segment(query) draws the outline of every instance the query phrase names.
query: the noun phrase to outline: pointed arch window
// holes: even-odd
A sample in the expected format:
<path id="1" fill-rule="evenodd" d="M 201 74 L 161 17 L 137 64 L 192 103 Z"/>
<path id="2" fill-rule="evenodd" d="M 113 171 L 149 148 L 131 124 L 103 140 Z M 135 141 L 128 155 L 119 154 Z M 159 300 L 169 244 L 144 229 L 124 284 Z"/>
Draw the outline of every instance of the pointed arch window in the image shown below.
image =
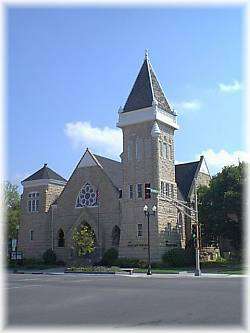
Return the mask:
<path id="1" fill-rule="evenodd" d="M 75 206 L 76 208 L 89 207 L 93 207 L 97 206 L 97 192 L 89 182 L 88 182 L 86 183 L 85 183 L 81 190 L 79 192 L 76 200 L 76 204 Z"/>
<path id="2" fill-rule="evenodd" d="M 65 245 L 65 239 L 64 232 L 61 228 L 58 232 L 58 247 L 64 247 Z"/>
<path id="3" fill-rule="evenodd" d="M 114 228 L 112 230 L 112 246 L 117 248 L 119 247 L 120 237 L 120 228 L 118 226 L 114 226 Z"/>

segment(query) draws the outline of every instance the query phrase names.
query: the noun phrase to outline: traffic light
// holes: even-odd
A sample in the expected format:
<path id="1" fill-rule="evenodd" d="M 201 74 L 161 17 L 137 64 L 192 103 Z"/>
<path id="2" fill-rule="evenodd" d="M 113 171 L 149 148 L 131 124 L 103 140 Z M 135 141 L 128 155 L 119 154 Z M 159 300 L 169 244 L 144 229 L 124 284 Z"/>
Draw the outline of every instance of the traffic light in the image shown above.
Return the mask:
<path id="1" fill-rule="evenodd" d="M 197 229 L 196 224 L 193 224 L 192 226 L 192 230 L 191 235 L 194 242 L 197 240 Z"/>
<path id="2" fill-rule="evenodd" d="M 150 199 L 151 197 L 151 192 L 150 183 L 146 183 L 145 186 L 145 199 Z"/>

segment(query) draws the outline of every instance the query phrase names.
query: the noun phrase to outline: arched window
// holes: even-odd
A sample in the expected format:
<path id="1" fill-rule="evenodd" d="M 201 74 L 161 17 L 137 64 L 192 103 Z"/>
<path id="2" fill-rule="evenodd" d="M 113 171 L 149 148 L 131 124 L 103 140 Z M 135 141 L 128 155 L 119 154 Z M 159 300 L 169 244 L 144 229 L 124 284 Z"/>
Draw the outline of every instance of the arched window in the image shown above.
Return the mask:
<path id="1" fill-rule="evenodd" d="M 115 247 L 119 247 L 120 235 L 120 228 L 118 226 L 114 226 L 114 228 L 112 230 L 112 246 Z"/>
<path id="2" fill-rule="evenodd" d="M 86 182 L 78 194 L 75 207 L 77 208 L 88 207 L 92 207 L 97 206 L 97 192 L 89 182 Z"/>
<path id="3" fill-rule="evenodd" d="M 64 233 L 62 229 L 61 228 L 58 232 L 58 247 L 63 247 L 65 246 L 65 242 Z"/>
<path id="4" fill-rule="evenodd" d="M 94 243 L 96 246 L 96 237 L 95 233 L 93 229 L 90 225 L 90 224 L 86 222 L 82 222 L 79 227 L 79 229 L 82 227 L 87 227 L 89 231 L 91 231 L 93 235 Z"/>

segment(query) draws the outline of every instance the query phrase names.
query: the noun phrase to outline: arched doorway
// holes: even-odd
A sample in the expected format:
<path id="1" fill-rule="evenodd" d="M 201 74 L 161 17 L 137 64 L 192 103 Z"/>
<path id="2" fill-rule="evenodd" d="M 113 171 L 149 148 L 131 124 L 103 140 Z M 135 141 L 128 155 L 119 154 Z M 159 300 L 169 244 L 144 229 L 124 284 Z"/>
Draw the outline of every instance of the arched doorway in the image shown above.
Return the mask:
<path id="1" fill-rule="evenodd" d="M 77 229 L 79 232 L 82 227 L 87 227 L 88 230 L 91 231 L 93 237 L 94 243 L 94 250 L 92 253 L 88 253 L 83 256 L 79 256 L 75 251 L 75 255 L 77 259 L 86 264 L 92 264 L 97 262 L 100 261 L 100 248 L 98 243 L 97 240 L 94 228 L 87 222 L 86 221 L 82 221 L 78 226 Z"/>
<path id="2" fill-rule="evenodd" d="M 112 247 L 116 248 L 117 249 L 119 248 L 120 236 L 120 229 L 117 225 L 113 227 L 112 232 L 111 239 L 112 237 Z"/>

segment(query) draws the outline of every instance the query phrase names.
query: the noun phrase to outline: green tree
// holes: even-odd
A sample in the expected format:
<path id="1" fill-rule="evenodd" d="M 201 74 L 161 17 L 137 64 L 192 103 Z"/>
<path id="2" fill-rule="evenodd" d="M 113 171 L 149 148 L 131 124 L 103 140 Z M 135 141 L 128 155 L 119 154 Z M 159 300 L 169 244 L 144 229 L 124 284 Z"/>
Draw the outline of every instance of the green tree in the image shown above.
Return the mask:
<path id="1" fill-rule="evenodd" d="M 14 185 L 7 181 L 4 185 L 4 200 L 6 212 L 8 238 L 15 238 L 16 236 L 16 227 L 20 222 L 21 209 L 20 206 L 20 196 L 18 192 L 18 186 Z"/>
<path id="2" fill-rule="evenodd" d="M 94 233 L 91 229 L 91 228 L 85 225 L 81 225 L 81 226 L 77 228 L 77 227 L 74 228 L 72 238 L 73 242 L 73 246 L 78 256 L 83 256 L 87 254 L 93 253 L 95 248 L 94 246 L 95 242 L 95 237 Z"/>
<path id="3" fill-rule="evenodd" d="M 219 242 L 222 238 L 230 240 L 231 244 L 235 249 L 237 251 L 241 251 L 242 246 L 243 204 L 244 186 L 246 183 L 246 165 L 240 162 L 238 166 L 230 166 L 224 167 L 222 171 L 212 178 L 210 185 L 210 187 L 202 187 L 198 190 L 199 204 L 199 219 L 202 226 L 202 239 L 204 244 L 208 245 Z"/>

